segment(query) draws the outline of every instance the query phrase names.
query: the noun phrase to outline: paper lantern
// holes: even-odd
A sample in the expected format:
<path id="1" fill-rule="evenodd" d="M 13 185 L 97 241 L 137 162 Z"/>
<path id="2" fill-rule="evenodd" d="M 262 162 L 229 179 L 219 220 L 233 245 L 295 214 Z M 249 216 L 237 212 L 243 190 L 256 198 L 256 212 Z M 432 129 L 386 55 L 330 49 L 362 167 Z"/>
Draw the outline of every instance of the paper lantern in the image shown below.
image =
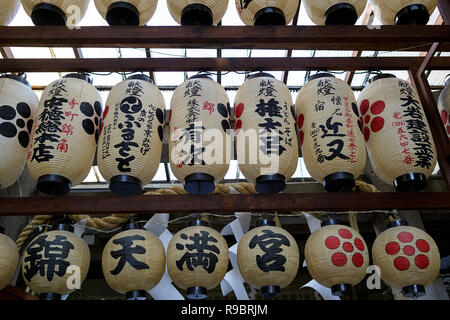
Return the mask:
<path id="1" fill-rule="evenodd" d="M 73 27 L 81 21 L 87 10 L 90 0 L 21 0 L 23 8 L 30 17 L 36 26 L 50 26 L 55 25 Z"/>
<path id="2" fill-rule="evenodd" d="M 25 250 L 22 262 L 22 273 L 26 284 L 34 293 L 39 294 L 41 300 L 60 300 L 62 295 L 65 295 L 75 290 L 74 286 L 77 282 L 78 277 L 80 286 L 85 279 L 89 270 L 90 260 L 90 253 L 89 248 L 85 241 L 71 232 L 74 229 L 65 224 L 59 224 L 57 230 L 50 231 L 39 235 L 31 241 Z"/>
<path id="3" fill-rule="evenodd" d="M 4 231 L 2 227 L 0 227 L 0 291 L 8 285 L 12 280 L 18 267 L 19 261 L 19 254 L 16 245 L 8 236 L 4 235 Z"/>
<path id="4" fill-rule="evenodd" d="M 264 218 L 257 228 L 253 229 L 244 235 L 239 242 L 237 253 L 238 264 L 240 273 L 246 282 L 251 286 L 260 289 L 261 295 L 265 298 L 277 298 L 281 293 L 281 289 L 287 286 L 295 279 L 299 265 L 299 250 L 295 239 L 286 231 L 280 227 L 276 227 L 274 222 Z"/>
<path id="5" fill-rule="evenodd" d="M 95 4 L 97 9 L 101 15 L 111 26 L 116 25 L 145 25 L 152 17 L 156 9 L 158 0 L 118 0 L 95 0 Z"/>
<path id="6" fill-rule="evenodd" d="M 447 133 L 450 140 L 450 80 L 449 78 L 446 82 L 445 87 L 441 93 L 438 100 L 438 106 L 441 117 L 442 120 Z"/>
<path id="7" fill-rule="evenodd" d="M 355 184 L 354 180 L 363 172 L 366 161 L 366 151 L 360 123 L 356 101 L 353 92 L 348 84 L 330 74 L 322 73 L 310 77 L 305 85 L 299 92 L 296 103 L 297 122 L 302 153 L 308 171 L 315 180 L 322 182 L 324 189 L 330 192 L 341 192 L 351 190 Z"/>
<path id="8" fill-rule="evenodd" d="M 0 189 L 4 189 L 10 186 L 16 182 L 24 169 L 31 132 L 36 115 L 36 111 L 39 100 L 28 83 L 24 78 L 10 75 L 0 77 L 0 175 Z"/>
<path id="9" fill-rule="evenodd" d="M 372 249 L 372 255 L 374 263 L 380 268 L 381 277 L 388 285 L 402 288 L 403 295 L 410 298 L 422 296 L 426 294 L 425 287 L 429 285 L 435 280 L 439 273 L 441 260 L 438 248 L 434 240 L 423 230 L 413 227 L 408 226 L 405 222 L 397 220 L 388 224 L 388 229 L 379 235 L 374 242 Z"/>
<path id="10" fill-rule="evenodd" d="M 228 0 L 167 0 L 167 5 L 170 13 L 173 18 L 178 24 L 185 25 L 217 25 L 222 19 L 228 7 Z"/>
<path id="11" fill-rule="evenodd" d="M 163 136 L 164 114 L 165 105 L 163 96 L 159 90 L 151 81 L 149 77 L 142 75 L 134 75 L 113 87 L 108 97 L 104 113 L 97 155 L 97 163 L 102 176 L 110 183 L 109 187 L 113 192 L 124 195 L 141 194 L 142 186 L 150 182 L 158 169 L 161 155 Z"/>
<path id="12" fill-rule="evenodd" d="M 256 190 L 260 193 L 276 193 L 282 191 L 286 186 L 286 182 L 295 172 L 298 162 L 298 145 L 295 127 L 295 119 L 291 94 L 286 85 L 269 74 L 265 73 L 259 73 L 250 77 L 238 91 L 235 100 L 235 128 L 238 163 L 241 171 L 248 181 L 255 184 Z"/>
<path id="13" fill-rule="evenodd" d="M 394 1 L 388 0 L 370 0 L 370 4 L 374 12 L 376 18 L 385 25 L 391 25 L 395 24 L 400 25 L 426 25 L 431 15 L 434 11 L 438 3 L 438 0 L 398 0 Z"/>
<path id="14" fill-rule="evenodd" d="M 282 0 L 278 1 L 272 0 L 235 0 L 236 6 L 239 16 L 243 22 L 247 25 L 285 25 L 290 23 L 293 19 L 297 11 L 299 0 Z"/>
<path id="15" fill-rule="evenodd" d="M 109 240 L 104 249 L 102 259 L 102 268 L 105 279 L 109 286 L 116 291 L 122 294 L 126 294 L 127 299 L 132 300 L 143 300 L 146 296 L 146 291 L 150 290 L 158 284 L 164 274 L 165 268 L 165 250 L 161 241 L 152 233 L 146 230 L 138 229 L 133 224 L 129 224 L 124 228 L 127 230 L 115 235 Z"/>
<path id="16" fill-rule="evenodd" d="M 358 101 L 361 122 L 364 128 L 364 135 L 370 159 L 375 173 L 385 183 L 394 185 L 397 191 L 419 191 L 427 187 L 427 179 L 434 170 L 436 163 L 436 153 L 434 144 L 427 120 L 418 95 L 413 87 L 405 81 L 388 74 L 377 75 L 369 81 L 369 85 L 361 92 Z"/>
<path id="17" fill-rule="evenodd" d="M 229 259 L 228 256 L 228 246 L 223 236 L 212 228 L 207 227 L 207 223 L 197 219 L 191 226 L 176 233 L 170 242 L 167 251 L 167 266 L 169 274 L 174 284 L 183 289 L 187 289 L 187 298 L 194 300 L 199 300 L 206 299 L 207 295 L 207 291 L 217 287 L 224 278 L 227 271 Z"/>
<path id="18" fill-rule="evenodd" d="M 0 25 L 2 26 L 6 26 L 13 20 L 17 13 L 20 7 L 20 0 L 2 0 L 2 3 L 0 9 Z"/>
<path id="19" fill-rule="evenodd" d="M 304 0 L 303 2 L 307 13 L 310 19 L 317 25 L 354 25 L 363 12 L 366 6 L 367 0 Z"/>
<path id="20" fill-rule="evenodd" d="M 331 288 L 332 294 L 336 296 L 343 296 L 351 293 L 351 288 L 363 280 L 369 265 L 369 255 L 366 243 L 360 234 L 355 230 L 345 225 L 337 224 L 339 222 L 333 219 L 328 219 L 322 223 L 322 227 L 311 234 L 306 243 L 305 250 L 305 257 L 308 270 L 311 275 L 317 282 L 326 287 Z"/>
<path id="21" fill-rule="evenodd" d="M 42 94 L 37 113 L 37 119 L 34 125 L 28 155 L 27 165 L 31 175 L 37 182 L 37 188 L 44 193 L 55 195 L 63 195 L 69 193 L 70 187 L 81 183 L 87 176 L 93 163 L 99 135 L 99 128 L 102 111 L 102 101 L 98 92 L 87 75 L 77 74 L 69 74 L 47 86 Z"/>
<path id="22" fill-rule="evenodd" d="M 169 124 L 170 138 L 169 144 L 170 164 L 173 173 L 179 181 L 184 181 L 184 186 L 187 192 L 195 194 L 206 194 L 212 192 L 215 188 L 215 181 L 221 181 L 228 170 L 231 156 L 230 107 L 228 98 L 224 88 L 207 76 L 200 75 L 192 77 L 177 87 L 172 96 Z"/>

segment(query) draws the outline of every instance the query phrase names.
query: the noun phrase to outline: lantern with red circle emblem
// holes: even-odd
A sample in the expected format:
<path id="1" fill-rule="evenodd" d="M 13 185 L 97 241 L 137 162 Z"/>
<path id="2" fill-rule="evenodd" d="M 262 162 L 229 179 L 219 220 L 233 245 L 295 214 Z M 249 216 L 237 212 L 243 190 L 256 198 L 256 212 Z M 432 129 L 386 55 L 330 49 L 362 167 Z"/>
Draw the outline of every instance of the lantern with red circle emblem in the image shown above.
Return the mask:
<path id="1" fill-rule="evenodd" d="M 399 220 L 388 223 L 388 229 L 379 235 L 375 241 L 372 250 L 373 263 L 380 268 L 381 273 L 381 277 L 388 285 L 402 288 L 403 295 L 410 298 L 422 296 L 426 294 L 425 287 L 429 285 L 435 280 L 439 273 L 440 267 L 440 256 L 438 248 L 434 240 L 424 231 L 415 227 L 407 226 L 406 222 Z"/>
<path id="2" fill-rule="evenodd" d="M 369 265 L 369 255 L 366 243 L 360 234 L 355 230 L 347 226 L 339 224 L 335 219 L 329 219 L 322 222 L 322 228 L 318 229 L 308 238 L 305 248 L 305 257 L 308 269 L 312 277 L 320 284 L 331 289 L 333 295 L 338 296 L 350 295 L 352 287 L 362 281 L 366 274 L 366 271 Z"/>
<path id="3" fill-rule="evenodd" d="M 450 79 L 448 79 L 445 84 L 445 88 L 444 89 L 441 93 L 439 97 L 438 104 L 439 111 L 445 128 L 449 138 L 450 140 Z"/>

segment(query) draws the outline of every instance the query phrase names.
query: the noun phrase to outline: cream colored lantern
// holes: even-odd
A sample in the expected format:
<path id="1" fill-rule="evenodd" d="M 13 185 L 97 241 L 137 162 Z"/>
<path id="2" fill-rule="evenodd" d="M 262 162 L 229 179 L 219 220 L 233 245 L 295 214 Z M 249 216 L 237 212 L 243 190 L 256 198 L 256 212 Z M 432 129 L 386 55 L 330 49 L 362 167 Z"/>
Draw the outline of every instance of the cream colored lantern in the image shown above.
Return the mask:
<path id="1" fill-rule="evenodd" d="M 4 234 L 4 229 L 0 226 L 0 291 L 4 288 L 10 283 L 13 278 L 18 267 L 19 261 L 19 254 L 16 245 L 9 237 Z"/>
<path id="2" fill-rule="evenodd" d="M 152 17 L 156 9 L 158 0 L 95 0 L 95 4 L 97 9 L 101 15 L 111 26 L 116 25 L 145 25 Z"/>
<path id="3" fill-rule="evenodd" d="M 17 13 L 20 7 L 20 0 L 2 0 L 2 2 L 0 6 L 0 26 L 6 26 L 13 20 Z"/>
<path id="4" fill-rule="evenodd" d="M 72 27 L 76 26 L 84 16 L 87 10 L 90 0 L 21 0 L 23 8 L 30 17 L 36 26 L 51 26 L 56 25 Z"/>
<path id="5" fill-rule="evenodd" d="M 398 0 L 394 1 L 390 0 L 370 0 L 370 4 L 377 19 L 385 25 L 426 25 L 435 9 L 438 3 L 438 0 Z"/>
<path id="6" fill-rule="evenodd" d="M 290 23 L 293 19 L 297 11 L 299 0 L 282 0 L 278 1 L 272 0 L 235 0 L 236 6 L 239 16 L 243 22 L 247 25 L 285 25 Z"/>
<path id="7" fill-rule="evenodd" d="M 310 19 L 317 25 L 354 25 L 363 12 L 367 4 L 367 0 L 303 0 L 306 11 Z"/>
<path id="8" fill-rule="evenodd" d="M 167 4 L 170 14 L 177 23 L 183 25 L 217 25 L 222 19 L 228 7 L 228 0 L 167 0 Z"/>
<path id="9" fill-rule="evenodd" d="M 124 195 L 141 194 L 143 185 L 149 183 L 159 168 L 163 139 L 164 113 L 165 105 L 163 96 L 159 89 L 151 82 L 150 78 L 144 75 L 134 75 L 113 87 L 108 97 L 103 115 L 103 120 L 97 155 L 97 163 L 102 176 L 110 183 L 109 187 L 113 192 Z"/>
<path id="10" fill-rule="evenodd" d="M 445 84 L 445 87 L 441 93 L 438 100 L 438 106 L 441 118 L 445 129 L 450 140 L 450 79 L 448 79 Z"/>

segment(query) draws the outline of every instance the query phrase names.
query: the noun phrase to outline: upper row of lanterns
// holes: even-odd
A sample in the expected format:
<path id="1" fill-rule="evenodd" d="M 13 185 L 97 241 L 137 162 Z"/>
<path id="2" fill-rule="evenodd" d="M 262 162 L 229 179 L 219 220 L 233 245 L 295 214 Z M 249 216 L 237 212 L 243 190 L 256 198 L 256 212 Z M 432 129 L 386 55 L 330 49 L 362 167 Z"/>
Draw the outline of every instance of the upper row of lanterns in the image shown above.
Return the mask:
<path id="1" fill-rule="evenodd" d="M 3 0 L 0 9 L 0 25 L 8 25 L 17 13 L 21 2 L 26 12 L 31 18 L 35 25 L 64 25 L 80 21 L 86 13 L 90 0 Z M 369 0 L 375 15 L 382 24 L 390 25 L 426 24 L 437 5 L 438 0 L 404 0 L 400 1 L 382 0 Z M 286 25 L 292 21 L 298 8 L 299 0 L 268 1 L 264 0 L 236 0 L 236 7 L 240 18 L 247 25 Z M 316 25 L 354 25 L 366 7 L 367 0 L 330 0 L 326 1 L 310 0 L 303 1 L 308 16 Z M 174 20 L 180 25 L 217 25 L 223 17 L 228 7 L 228 0 L 167 0 L 168 9 Z M 158 0 L 94 0 L 95 4 L 102 17 L 111 25 L 144 25 L 151 19 L 156 9 Z M 74 19 L 70 19 L 75 13 L 79 15 Z"/>

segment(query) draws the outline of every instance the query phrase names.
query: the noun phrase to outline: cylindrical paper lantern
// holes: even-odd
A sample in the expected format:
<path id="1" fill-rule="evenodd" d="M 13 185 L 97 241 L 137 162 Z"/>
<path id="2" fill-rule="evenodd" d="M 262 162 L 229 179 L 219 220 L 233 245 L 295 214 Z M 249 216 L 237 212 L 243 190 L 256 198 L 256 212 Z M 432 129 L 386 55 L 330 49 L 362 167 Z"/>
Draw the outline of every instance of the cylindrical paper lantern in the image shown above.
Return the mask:
<path id="1" fill-rule="evenodd" d="M 0 77 L 0 151 L 0 189 L 4 189 L 12 185 L 19 177 L 24 169 L 31 132 L 36 116 L 36 111 L 39 100 L 29 84 L 24 78 L 10 75 Z"/>
<path id="2" fill-rule="evenodd" d="M 293 19 L 297 11 L 299 0 L 235 0 L 236 6 L 239 16 L 243 22 L 247 25 L 285 25 L 290 23 Z"/>
<path id="3" fill-rule="evenodd" d="M 21 0 L 23 8 L 30 17 L 36 26 L 57 25 L 72 27 L 79 23 L 85 14 L 90 0 Z"/>
<path id="4" fill-rule="evenodd" d="M 90 262 L 90 253 L 89 248 L 85 241 L 71 232 L 73 228 L 66 224 L 59 224 L 56 230 L 41 234 L 32 240 L 25 250 L 22 262 L 22 273 L 26 284 L 34 293 L 39 294 L 41 300 L 60 300 L 62 295 L 65 295 L 75 290 L 77 285 L 81 285 L 88 273 Z"/>
<path id="5" fill-rule="evenodd" d="M 240 272 L 245 281 L 251 286 L 260 289 L 261 295 L 265 298 L 277 298 L 281 293 L 281 289 L 287 286 L 295 279 L 299 265 L 299 250 L 295 239 L 286 231 L 280 227 L 276 227 L 274 222 L 264 218 L 257 228 L 250 231 L 243 236 L 239 242 L 237 253 L 238 263 Z"/>
<path id="6" fill-rule="evenodd" d="M 167 4 L 170 14 L 177 23 L 183 25 L 217 25 L 222 19 L 228 7 L 228 0 L 167 0 Z"/>
<path id="7" fill-rule="evenodd" d="M 388 285 L 402 288 L 403 294 L 407 297 L 419 297 L 426 294 L 425 287 L 429 285 L 435 280 L 439 273 L 440 267 L 440 257 L 439 250 L 434 240 L 423 230 L 413 227 L 408 226 L 405 222 L 397 220 L 388 224 L 388 229 L 379 235 L 374 242 L 372 249 L 372 255 L 374 264 L 380 267 L 381 277 Z"/>
<path id="8" fill-rule="evenodd" d="M 445 87 L 441 93 L 439 97 L 438 104 L 439 111 L 445 128 L 449 138 L 450 140 L 450 79 L 448 79 L 445 84 Z"/>
<path id="9" fill-rule="evenodd" d="M 170 130 L 169 150 L 171 170 L 179 181 L 184 181 L 184 186 L 187 192 L 194 194 L 204 194 L 212 192 L 215 187 L 215 181 L 221 181 L 228 170 L 231 156 L 231 149 L 232 143 L 230 135 L 230 107 L 228 98 L 224 88 L 207 76 L 200 75 L 192 77 L 177 87 L 172 97 L 170 115 Z"/>
<path id="10" fill-rule="evenodd" d="M 17 13 L 20 7 L 20 0 L 2 0 L 2 2 L 0 8 L 0 25 L 2 26 L 6 26 L 13 20 Z"/>
<path id="11" fill-rule="evenodd" d="M 37 113 L 37 119 L 34 125 L 28 155 L 27 165 L 31 175 L 37 182 L 37 188 L 44 193 L 55 195 L 63 195 L 70 192 L 70 187 L 81 183 L 87 176 L 93 163 L 99 135 L 99 128 L 102 111 L 102 100 L 96 88 L 92 85 L 92 81 L 87 75 L 79 74 L 69 74 L 47 86 L 42 95 Z"/>
<path id="12" fill-rule="evenodd" d="M 434 170 L 436 163 L 436 153 L 433 138 L 423 109 L 418 95 L 413 87 L 405 81 L 388 74 L 382 74 L 371 79 L 369 84 L 361 93 L 358 100 L 360 115 L 369 156 L 376 175 L 387 184 L 394 184 L 397 191 L 419 191 L 427 187 L 427 179 Z"/>
<path id="13" fill-rule="evenodd" d="M 18 266 L 19 262 L 19 254 L 16 245 L 8 236 L 4 235 L 4 229 L 0 226 L 0 291 L 4 288 L 10 283 L 14 276 Z"/>
<path id="14" fill-rule="evenodd" d="M 307 13 L 310 19 L 317 25 L 354 25 L 363 12 L 366 6 L 367 0 L 304 0 L 303 2 Z"/>
<path id="15" fill-rule="evenodd" d="M 322 223 L 322 227 L 311 234 L 306 243 L 305 250 L 305 257 L 308 270 L 312 277 L 322 285 L 331 289 L 333 295 L 342 296 L 350 294 L 351 288 L 363 280 L 369 265 L 369 255 L 366 243 L 360 234 L 355 230 L 347 226 L 339 224 L 335 219 L 329 219 Z"/>
<path id="16" fill-rule="evenodd" d="M 434 11 L 438 3 L 438 0 L 398 0 L 394 1 L 390 0 L 370 0 L 371 6 L 377 19 L 385 25 L 391 25 L 395 24 L 400 25 L 426 25 L 431 15 Z"/>
<path id="17" fill-rule="evenodd" d="M 196 220 L 192 225 L 178 232 L 170 241 L 167 251 L 167 266 L 169 274 L 174 284 L 183 289 L 187 289 L 187 298 L 195 300 L 207 299 L 207 291 L 218 286 L 223 279 L 227 271 L 229 259 L 228 254 L 228 247 L 226 242 L 222 235 L 213 229 L 208 227 L 204 221 Z"/>
<path id="18" fill-rule="evenodd" d="M 255 184 L 256 190 L 260 193 L 276 193 L 282 191 L 286 186 L 286 182 L 295 172 L 298 162 L 298 145 L 295 127 L 295 119 L 291 94 L 286 85 L 269 74 L 265 73 L 259 73 L 250 77 L 238 91 L 235 100 L 235 131 L 237 139 L 237 158 L 240 169 L 247 180 Z"/>
<path id="19" fill-rule="evenodd" d="M 354 180 L 363 172 L 366 161 L 366 150 L 360 124 L 356 101 L 353 92 L 348 84 L 330 74 L 323 73 L 311 76 L 306 84 L 299 92 L 296 103 L 297 121 L 303 157 L 308 171 L 315 180 L 322 182 L 324 189 L 330 192 L 339 192 L 351 190 L 355 184 Z"/>
<path id="20" fill-rule="evenodd" d="M 162 147 L 165 103 L 162 95 L 158 88 L 152 83 L 149 77 L 142 75 L 134 75 L 113 87 L 108 97 L 104 113 L 97 155 L 97 163 L 102 176 L 110 183 L 109 187 L 113 192 L 124 195 L 141 194 L 142 186 L 150 182 L 159 167 Z"/>
<path id="21" fill-rule="evenodd" d="M 158 0 L 95 0 L 95 4 L 97 9 L 101 15 L 111 26 L 116 25 L 145 25 L 153 15 L 156 9 Z"/>
<path id="22" fill-rule="evenodd" d="M 143 300 L 146 296 L 146 291 L 150 290 L 158 284 L 164 274 L 165 268 L 165 250 L 161 240 L 152 233 L 146 230 L 138 229 L 131 223 L 124 228 L 127 230 L 117 234 L 109 240 L 104 249 L 102 259 L 102 267 L 104 276 L 106 281 L 111 288 L 118 292 L 126 295 L 127 299 L 132 300 Z"/>

